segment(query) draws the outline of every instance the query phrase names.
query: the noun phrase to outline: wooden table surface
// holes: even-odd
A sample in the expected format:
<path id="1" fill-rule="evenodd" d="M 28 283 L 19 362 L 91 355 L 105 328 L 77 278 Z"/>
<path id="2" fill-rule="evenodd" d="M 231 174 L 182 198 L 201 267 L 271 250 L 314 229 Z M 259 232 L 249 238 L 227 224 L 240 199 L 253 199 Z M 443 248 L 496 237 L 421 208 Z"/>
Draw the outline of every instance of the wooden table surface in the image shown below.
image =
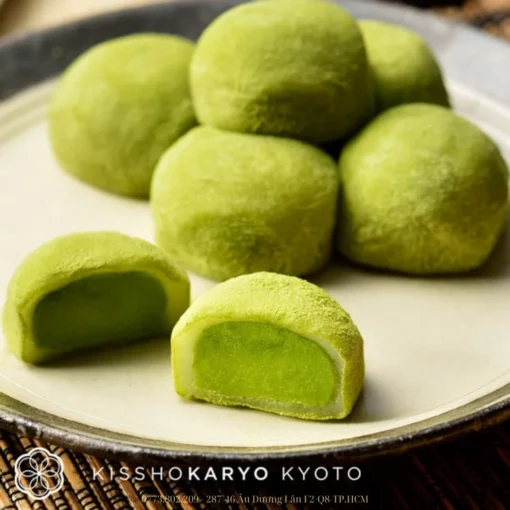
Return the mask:
<path id="1" fill-rule="evenodd" d="M 13 34 L 18 34 L 37 29 L 54 25 L 77 18 L 125 7 L 136 6 L 152 3 L 158 0 L 3 0 L 4 4 L 0 16 L 0 35 Z M 510 40 L 510 0 L 466 0 L 460 8 L 456 5 L 452 7 L 447 6 L 448 0 L 423 0 L 414 3 L 435 5 L 442 4 L 437 10 L 453 18 L 477 22 L 496 34 L 505 36 Z"/>
<path id="2" fill-rule="evenodd" d="M 119 476 L 120 468 L 127 465 L 63 449 L 34 440 L 0 431 L 0 509 L 57 509 L 96 510 L 113 508 L 119 510 L 173 508 L 193 509 L 224 508 L 279 508 L 283 497 L 324 496 L 339 494 L 358 496 L 357 503 L 343 504 L 340 508 L 352 508 L 426 510 L 442 509 L 510 510 L 510 421 L 502 425 L 478 432 L 452 443 L 426 447 L 415 452 L 394 457 L 385 457 L 357 464 L 362 470 L 363 476 L 361 482 L 341 485 L 318 483 L 284 484 L 278 483 L 262 484 L 176 483 L 166 477 L 160 480 L 148 477 L 142 482 L 125 481 Z M 19 34 L 84 16 L 128 6 L 148 4 L 152 0 L 8 0 L 0 10 L 0 36 Z M 17 458 L 35 446 L 44 446 L 59 454 L 65 463 L 65 482 L 62 491 L 39 503 L 28 499 L 16 487 L 14 480 L 14 466 Z M 441 7 L 438 12 L 456 19 L 466 21 L 510 40 L 510 0 L 469 0 L 461 7 Z M 102 467 L 113 474 L 94 481 L 91 474 Z M 315 508 L 319 505 L 287 504 L 288 509 Z M 335 508 L 340 506 L 323 500 L 322 508 Z M 226 501 L 236 501 L 227 506 Z"/>
<path id="3" fill-rule="evenodd" d="M 150 0 L 6 0 L 0 12 L 0 34 L 17 34 L 65 22 L 77 18 L 126 7 L 154 3 Z"/>

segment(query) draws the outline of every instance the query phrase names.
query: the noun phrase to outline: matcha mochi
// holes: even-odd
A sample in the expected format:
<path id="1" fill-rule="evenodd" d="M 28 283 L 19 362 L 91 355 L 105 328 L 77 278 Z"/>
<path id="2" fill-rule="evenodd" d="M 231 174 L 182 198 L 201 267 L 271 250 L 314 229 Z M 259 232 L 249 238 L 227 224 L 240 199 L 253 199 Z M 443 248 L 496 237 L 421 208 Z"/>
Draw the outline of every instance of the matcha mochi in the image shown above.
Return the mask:
<path id="1" fill-rule="evenodd" d="M 508 215 L 508 169 L 496 145 L 477 127 L 443 107 L 425 104 L 415 104 L 396 107 L 381 114 L 350 142 L 341 154 L 340 165 L 341 192 L 339 212 L 338 247 L 347 258 L 366 265 L 408 273 L 423 274 L 455 273 L 475 269 L 484 263 L 500 237 Z"/>
<path id="2" fill-rule="evenodd" d="M 95 46 L 80 57 L 66 70 L 57 87 L 49 110 L 49 127 L 53 150 L 63 169 L 85 182 L 110 192 L 136 197 L 147 197 L 154 168 L 161 154 L 177 139 L 196 123 L 189 90 L 189 64 L 194 47 L 192 43 L 180 37 L 160 34 L 140 34 L 114 39 Z"/>
<path id="3" fill-rule="evenodd" d="M 271 273 L 257 273 L 239 277 L 218 285 L 195 301 L 174 328 L 171 341 L 173 378 L 177 393 L 185 398 L 199 399 L 223 405 L 238 405 L 305 419 L 341 419 L 349 414 L 362 388 L 364 375 L 363 340 L 358 330 L 347 313 L 325 291 L 310 283 L 297 278 Z"/>
<path id="4" fill-rule="evenodd" d="M 370 68 L 374 82 L 374 91 L 377 109 L 381 111 L 400 104 L 420 102 L 449 106 L 449 99 L 443 80 L 441 70 L 433 54 L 425 42 L 418 34 L 403 27 L 372 20 L 363 20 L 358 23 L 365 42 Z"/>
<path id="5" fill-rule="evenodd" d="M 271 271 L 294 275 L 302 275 L 316 271 L 326 264 L 330 257 L 337 202 L 338 174 L 335 162 L 319 149 L 298 141 L 275 137 L 225 132 L 209 127 L 196 127 L 169 149 L 161 159 L 155 172 L 151 193 L 151 203 L 157 242 L 178 262 L 195 272 L 220 281 L 243 274 L 261 271 Z"/>
<path id="6" fill-rule="evenodd" d="M 365 20 L 358 22 L 364 39 L 373 80 L 377 109 L 381 111 L 405 103 L 431 103 L 446 106 L 450 104 L 439 65 L 430 49 L 422 38 L 416 33 L 403 27 L 379 21 Z"/>
<path id="7" fill-rule="evenodd" d="M 15 272 L 9 284 L 3 316 L 4 330 L 9 347 L 19 358 L 30 363 L 42 363 L 71 352 L 111 344 L 118 344 L 147 339 L 169 336 L 173 326 L 189 305 L 190 286 L 187 274 L 170 262 L 160 249 L 143 240 L 112 232 L 93 232 L 73 234 L 57 238 L 41 246 L 26 257 Z"/>
<path id="8" fill-rule="evenodd" d="M 232 131 L 278 135 L 319 143 L 346 137 L 362 125 L 372 114 L 372 93 L 367 59 L 361 34 L 354 19 L 344 10 L 333 3 L 319 0 L 288 0 L 270 1 L 262 0 L 239 5 L 220 16 L 205 30 L 199 40 L 192 60 L 190 77 L 193 99 L 199 121 L 204 124 Z"/>

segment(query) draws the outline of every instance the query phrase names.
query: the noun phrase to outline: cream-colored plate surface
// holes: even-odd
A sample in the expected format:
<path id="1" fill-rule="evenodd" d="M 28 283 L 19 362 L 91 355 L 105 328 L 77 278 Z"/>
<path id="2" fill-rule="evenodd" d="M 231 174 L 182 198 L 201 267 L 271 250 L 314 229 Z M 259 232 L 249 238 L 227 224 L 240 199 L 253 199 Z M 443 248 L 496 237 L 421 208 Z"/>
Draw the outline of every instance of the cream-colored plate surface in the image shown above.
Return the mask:
<path id="1" fill-rule="evenodd" d="M 19 361 L 2 346 L 0 358 L 0 391 L 32 406 L 62 417 L 104 429 L 154 439 L 198 445 L 248 447 L 304 445 L 357 437 L 410 424 L 455 408 L 500 388 L 510 382 L 510 230 L 485 269 L 474 275 L 453 278 L 413 279 L 400 276 L 379 274 L 341 265 L 332 266 L 314 280 L 328 291 L 351 313 L 365 338 L 367 375 L 364 392 L 352 415 L 342 422 L 317 423 L 285 418 L 250 410 L 219 407 L 180 399 L 172 390 L 169 342 L 162 341 L 93 353 L 46 367 L 31 367 Z M 45 119 L 46 107 L 53 85 L 48 83 L 1 104 L 0 110 L 0 307 L 4 302 L 5 290 L 12 272 L 26 254 L 45 241 L 68 232 L 94 230 L 117 230 L 152 240 L 152 228 L 148 204 L 109 195 L 82 184 L 61 171 L 51 153 Z M 455 83 L 449 85 L 457 108 L 494 137 L 510 162 L 510 112 Z M 193 295 L 197 296 L 215 283 L 192 275 Z"/>

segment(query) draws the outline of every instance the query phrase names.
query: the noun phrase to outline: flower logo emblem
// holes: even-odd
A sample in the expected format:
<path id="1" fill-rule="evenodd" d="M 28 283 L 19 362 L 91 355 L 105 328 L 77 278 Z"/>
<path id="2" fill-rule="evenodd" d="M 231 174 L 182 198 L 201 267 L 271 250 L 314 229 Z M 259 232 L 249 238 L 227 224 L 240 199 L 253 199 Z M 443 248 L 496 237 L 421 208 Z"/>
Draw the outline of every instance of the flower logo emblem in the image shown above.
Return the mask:
<path id="1" fill-rule="evenodd" d="M 46 498 L 51 494 L 57 492 L 62 488 L 64 481 L 64 465 L 62 460 L 56 455 L 44 448 L 40 447 L 36 447 L 18 458 L 15 465 L 15 483 L 17 488 L 22 492 L 30 496 L 36 500 L 42 500 Z"/>

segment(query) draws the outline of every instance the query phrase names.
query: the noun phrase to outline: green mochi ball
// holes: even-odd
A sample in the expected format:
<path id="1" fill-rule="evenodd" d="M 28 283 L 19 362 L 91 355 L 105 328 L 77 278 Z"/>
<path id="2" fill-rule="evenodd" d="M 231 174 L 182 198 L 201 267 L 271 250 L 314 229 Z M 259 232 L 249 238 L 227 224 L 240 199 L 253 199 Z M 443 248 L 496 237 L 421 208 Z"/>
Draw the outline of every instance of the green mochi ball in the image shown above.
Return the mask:
<path id="1" fill-rule="evenodd" d="M 327 263 L 330 257 L 335 219 L 338 187 L 338 173 L 334 160 L 317 148 L 298 141 L 283 138 L 226 132 L 210 127 L 196 127 L 171 147 L 160 160 L 154 175 L 151 193 L 151 203 L 157 242 L 177 261 L 194 272 L 219 280 L 259 271 L 271 271 L 294 275 L 301 275 L 317 271 Z"/>
<path id="2" fill-rule="evenodd" d="M 341 185 L 338 234 L 338 247 L 341 253 L 353 261 L 375 267 L 416 274 L 456 273 L 475 269 L 485 262 L 501 235 L 508 213 L 508 169 L 498 149 L 491 139 L 475 126 L 446 108 L 428 104 L 413 104 L 396 107 L 381 114 L 350 142 L 341 154 L 340 165 Z"/>
<path id="3" fill-rule="evenodd" d="M 419 102 L 449 106 L 449 98 L 443 80 L 441 70 L 433 54 L 423 39 L 417 34 L 403 27 L 372 20 L 362 20 L 359 24 L 365 43 L 370 67 L 374 82 L 374 90 L 378 111 L 384 110 L 400 104 Z"/>
<path id="4" fill-rule="evenodd" d="M 187 275 L 172 263 L 160 249 L 144 240 L 113 232 L 86 232 L 59 237 L 39 247 L 25 258 L 14 273 L 8 287 L 3 317 L 4 332 L 10 349 L 22 360 L 29 363 L 42 363 L 75 351 L 93 348 L 108 344 L 118 344 L 169 336 L 173 326 L 189 305 L 190 287 Z"/>
<path id="5" fill-rule="evenodd" d="M 344 418 L 350 413 L 363 385 L 364 373 L 363 339 L 348 313 L 321 288 L 298 278 L 261 272 L 232 279 L 215 287 L 195 301 L 175 326 L 171 340 L 173 377 L 176 392 L 186 398 L 203 400 L 222 405 L 239 405 L 297 418 L 323 420 Z"/>
<path id="6" fill-rule="evenodd" d="M 188 73 L 194 45 L 183 38 L 159 34 L 143 34 L 123 37 L 99 44 L 82 55 L 66 70 L 58 85 L 50 106 L 49 127 L 53 150 L 63 169 L 83 181 L 104 190 L 122 195 L 143 198 L 147 197 L 154 168 L 161 154 L 178 138 L 196 124 L 190 95 Z"/>
<path id="7" fill-rule="evenodd" d="M 367 60 L 362 36 L 353 18 L 344 10 L 331 2 L 303 0 L 252 1 L 231 9 L 215 20 L 203 33 L 199 40 L 192 60 L 190 77 L 193 99 L 199 121 L 204 124 L 232 131 L 278 135 L 319 143 L 346 137 L 362 125 L 372 115 L 372 92 Z"/>

